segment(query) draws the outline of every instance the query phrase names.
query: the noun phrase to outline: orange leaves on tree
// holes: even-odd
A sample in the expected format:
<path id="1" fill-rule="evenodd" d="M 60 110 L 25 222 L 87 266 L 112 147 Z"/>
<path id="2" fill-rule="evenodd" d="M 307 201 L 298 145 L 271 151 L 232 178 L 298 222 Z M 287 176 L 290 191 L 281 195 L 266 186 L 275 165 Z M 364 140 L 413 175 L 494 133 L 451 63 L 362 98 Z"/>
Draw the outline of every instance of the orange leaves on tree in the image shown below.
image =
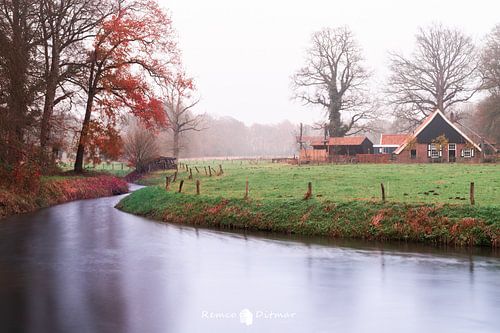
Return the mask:
<path id="1" fill-rule="evenodd" d="M 99 91 L 100 105 L 108 109 L 107 114 L 126 109 L 139 118 L 149 127 L 156 125 L 164 126 L 166 122 L 159 93 L 161 84 L 170 80 L 172 66 L 178 64 L 178 54 L 169 17 L 158 5 L 155 1 L 134 1 L 118 11 L 118 13 L 103 23 L 94 43 L 94 59 L 97 69 L 97 79 L 100 79 Z"/>
<path id="2" fill-rule="evenodd" d="M 118 146 L 121 142 L 115 129 L 119 119 L 128 114 L 135 116 L 148 128 L 166 127 L 168 121 L 164 111 L 161 96 L 162 88 L 172 81 L 172 68 L 179 66 L 179 57 L 170 18 L 155 1 L 137 0 L 126 3 L 111 17 L 103 22 L 95 38 L 88 60 L 86 81 L 83 85 L 89 96 L 86 115 L 91 114 L 83 124 L 80 145 L 90 147 L 90 156 L 98 156 L 97 152 L 107 151 L 112 155 L 119 151 Z"/>

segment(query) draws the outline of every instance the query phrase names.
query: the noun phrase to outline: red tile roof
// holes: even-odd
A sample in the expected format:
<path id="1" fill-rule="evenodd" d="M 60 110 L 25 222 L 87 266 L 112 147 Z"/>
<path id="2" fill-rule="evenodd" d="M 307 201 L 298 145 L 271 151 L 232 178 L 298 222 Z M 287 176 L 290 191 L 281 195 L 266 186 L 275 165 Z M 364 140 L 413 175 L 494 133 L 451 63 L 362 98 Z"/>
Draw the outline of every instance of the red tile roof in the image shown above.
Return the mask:
<path id="1" fill-rule="evenodd" d="M 352 146 L 361 145 L 362 143 L 366 138 L 365 136 L 349 136 L 345 137 L 332 137 L 328 138 L 328 145 L 331 146 Z M 318 138 L 311 142 L 311 145 L 316 146 L 320 146 L 324 145 L 324 138 Z"/>
<path id="2" fill-rule="evenodd" d="M 364 136 L 349 136 L 347 137 L 333 137 L 329 138 L 329 145 L 347 146 L 354 145 L 360 145 L 367 138 Z"/>
<path id="3" fill-rule="evenodd" d="M 408 136 L 408 134 L 382 134 L 380 144 L 383 145 L 398 145 L 398 146 L 405 142 Z"/>

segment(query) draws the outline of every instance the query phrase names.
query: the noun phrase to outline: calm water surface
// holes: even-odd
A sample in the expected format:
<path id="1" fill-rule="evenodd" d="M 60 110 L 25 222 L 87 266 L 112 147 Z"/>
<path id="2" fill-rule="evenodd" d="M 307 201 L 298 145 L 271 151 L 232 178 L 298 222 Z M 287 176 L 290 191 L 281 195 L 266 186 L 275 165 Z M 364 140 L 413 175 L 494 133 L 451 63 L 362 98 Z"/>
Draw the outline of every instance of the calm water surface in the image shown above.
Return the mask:
<path id="1" fill-rule="evenodd" d="M 113 209 L 120 197 L 66 203 L 31 214 L 13 217 L 0 222 L 0 332 L 187 332 L 500 332 L 500 258 L 494 255 L 366 244 L 322 243 L 236 234 L 157 223 Z"/>

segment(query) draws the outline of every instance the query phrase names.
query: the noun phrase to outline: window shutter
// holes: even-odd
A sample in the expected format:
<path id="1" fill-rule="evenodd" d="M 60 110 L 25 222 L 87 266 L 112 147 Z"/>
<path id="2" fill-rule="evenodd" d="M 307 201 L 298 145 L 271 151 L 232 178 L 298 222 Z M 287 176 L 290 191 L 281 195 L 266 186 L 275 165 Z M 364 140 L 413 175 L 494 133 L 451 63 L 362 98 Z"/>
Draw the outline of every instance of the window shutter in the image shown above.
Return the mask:
<path id="1" fill-rule="evenodd" d="M 428 148 L 428 157 L 431 157 L 431 146 L 429 143 Z"/>
<path id="2" fill-rule="evenodd" d="M 439 153 L 439 157 L 442 157 L 442 147 L 440 147 Z"/>
<path id="3" fill-rule="evenodd" d="M 464 157 L 464 149 L 462 149 L 461 152 L 461 157 Z"/>
<path id="4" fill-rule="evenodd" d="M 471 148 L 471 157 L 474 157 L 474 153 L 475 149 L 473 148 Z"/>

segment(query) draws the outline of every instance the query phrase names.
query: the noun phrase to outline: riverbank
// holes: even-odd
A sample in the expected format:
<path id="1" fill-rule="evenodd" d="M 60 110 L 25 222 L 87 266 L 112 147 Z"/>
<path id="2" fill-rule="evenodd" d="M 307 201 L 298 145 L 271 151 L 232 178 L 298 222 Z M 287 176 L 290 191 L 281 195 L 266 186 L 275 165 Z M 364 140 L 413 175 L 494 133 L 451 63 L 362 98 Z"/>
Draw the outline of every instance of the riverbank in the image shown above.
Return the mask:
<path id="1" fill-rule="evenodd" d="M 11 189 L 0 188 L 0 219 L 11 215 L 29 212 L 42 208 L 70 201 L 84 199 L 88 199 L 127 193 L 128 189 L 127 183 L 122 179 L 115 176 L 102 174 L 91 174 L 87 175 L 71 175 L 47 177 L 42 178 L 39 188 L 33 193 L 17 193 Z"/>
<path id="2" fill-rule="evenodd" d="M 249 200 L 232 198 L 228 199 L 217 197 L 201 196 L 168 192 L 160 186 L 152 186 L 137 191 L 126 197 L 116 206 L 123 211 L 166 222 L 220 228 L 278 232 L 291 234 L 323 236 L 339 238 L 350 238 L 385 241 L 392 240 L 463 246 L 481 246 L 500 247 L 500 210 L 495 207 L 457 205 L 449 204 L 431 204 L 383 203 L 374 201 L 356 200 L 345 202 L 335 202 L 326 200 L 276 199 L 259 199 Z"/>

